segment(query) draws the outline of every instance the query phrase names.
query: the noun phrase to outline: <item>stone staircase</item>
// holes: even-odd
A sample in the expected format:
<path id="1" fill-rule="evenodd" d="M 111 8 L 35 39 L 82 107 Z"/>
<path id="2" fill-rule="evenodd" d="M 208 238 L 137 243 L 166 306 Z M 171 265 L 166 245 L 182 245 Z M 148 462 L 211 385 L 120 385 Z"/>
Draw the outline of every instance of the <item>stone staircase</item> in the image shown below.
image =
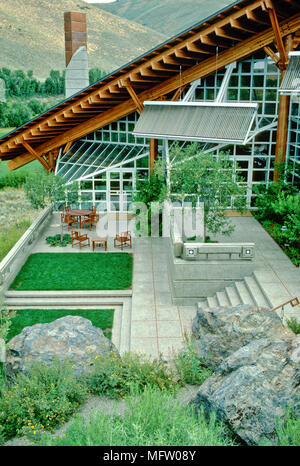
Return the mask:
<path id="1" fill-rule="evenodd" d="M 228 286 L 223 290 L 217 292 L 212 296 L 200 302 L 199 305 L 203 308 L 223 306 L 235 306 L 241 304 L 249 304 L 254 306 L 272 308 L 278 306 L 290 298 L 279 298 L 269 292 L 267 293 L 254 272 L 251 276 L 247 276 L 243 280 L 234 282 L 234 283 Z M 284 314 L 285 320 L 295 316 L 300 321 L 300 306 L 298 305 L 293 307 L 289 304 L 284 307 Z M 276 311 L 282 317 L 282 312 L 280 308 Z M 292 299 L 294 296 L 290 296 Z"/>
<path id="2" fill-rule="evenodd" d="M 205 300 L 201 302 L 201 305 L 205 307 L 226 306 L 235 306 L 241 304 L 249 304 L 251 305 L 272 308 L 273 306 L 270 300 L 257 280 L 254 274 L 243 279 L 244 280 L 233 282 L 235 283 L 228 286 L 223 290 L 218 292 L 213 296 L 209 297 Z"/>

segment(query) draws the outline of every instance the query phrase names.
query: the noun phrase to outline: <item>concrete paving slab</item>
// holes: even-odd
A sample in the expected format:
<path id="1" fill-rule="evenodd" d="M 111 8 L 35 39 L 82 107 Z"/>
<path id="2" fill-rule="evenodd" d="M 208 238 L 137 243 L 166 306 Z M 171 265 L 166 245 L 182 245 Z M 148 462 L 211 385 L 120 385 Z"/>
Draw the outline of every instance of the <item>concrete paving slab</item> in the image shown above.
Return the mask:
<path id="1" fill-rule="evenodd" d="M 179 320 L 175 320 L 177 321 L 159 321 L 157 322 L 158 330 L 158 338 L 183 338 L 181 326 Z"/>
<path id="2" fill-rule="evenodd" d="M 155 321 L 132 321 L 131 324 L 131 338 L 156 338 L 157 336 L 157 322 Z"/>

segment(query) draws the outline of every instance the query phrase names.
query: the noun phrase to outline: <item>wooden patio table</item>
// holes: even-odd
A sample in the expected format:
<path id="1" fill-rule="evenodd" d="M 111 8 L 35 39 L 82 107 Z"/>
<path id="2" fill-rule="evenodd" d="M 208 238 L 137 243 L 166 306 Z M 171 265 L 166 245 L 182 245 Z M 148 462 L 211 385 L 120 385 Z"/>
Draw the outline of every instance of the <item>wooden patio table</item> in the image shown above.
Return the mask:
<path id="1" fill-rule="evenodd" d="M 93 212 L 92 210 L 80 209 L 73 209 L 75 210 L 70 210 L 66 213 L 70 216 L 77 217 L 79 218 L 80 227 L 81 229 L 81 218 L 84 217 L 91 215 Z"/>
<path id="2" fill-rule="evenodd" d="M 97 237 L 92 240 L 92 248 L 94 252 L 95 248 L 96 247 L 103 247 L 107 252 L 107 236 L 105 237 Z"/>

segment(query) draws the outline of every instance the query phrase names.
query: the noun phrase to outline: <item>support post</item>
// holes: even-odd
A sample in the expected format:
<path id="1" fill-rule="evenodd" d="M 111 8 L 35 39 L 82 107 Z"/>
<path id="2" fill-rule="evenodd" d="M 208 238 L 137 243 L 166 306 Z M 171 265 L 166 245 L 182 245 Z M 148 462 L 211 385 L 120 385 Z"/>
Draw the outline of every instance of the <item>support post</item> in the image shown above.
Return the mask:
<path id="1" fill-rule="evenodd" d="M 289 95 L 285 95 L 279 94 L 278 120 L 276 140 L 275 163 L 285 162 L 286 158 L 287 143 L 288 131 L 289 119 L 290 97 Z M 292 35 L 286 36 L 285 44 L 285 48 L 287 55 L 291 51 L 293 44 L 292 38 L 293 39 Z M 278 170 L 275 169 L 273 178 L 274 182 L 278 182 Z M 284 76 L 286 70 L 286 66 L 281 72 L 281 83 Z"/>
<path id="2" fill-rule="evenodd" d="M 149 141 L 150 155 L 149 159 L 149 163 L 150 175 L 153 171 L 155 162 L 157 160 L 158 154 L 158 140 L 156 139 L 150 139 Z"/>
<path id="3" fill-rule="evenodd" d="M 167 195 L 169 199 L 170 197 L 171 185 L 170 168 L 170 163 L 169 146 L 168 139 L 167 139 L 164 141 L 165 145 L 165 150 L 166 162 L 167 180 Z"/>

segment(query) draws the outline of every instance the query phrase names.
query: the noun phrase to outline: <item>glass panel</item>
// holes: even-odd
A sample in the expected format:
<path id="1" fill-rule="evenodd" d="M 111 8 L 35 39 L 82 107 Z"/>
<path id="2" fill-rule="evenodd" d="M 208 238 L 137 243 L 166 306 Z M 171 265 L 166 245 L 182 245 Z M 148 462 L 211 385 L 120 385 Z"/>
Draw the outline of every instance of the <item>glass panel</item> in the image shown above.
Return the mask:
<path id="1" fill-rule="evenodd" d="M 104 191 L 106 190 L 106 181 L 96 181 L 94 182 L 95 188 L 95 190 L 99 190 Z"/>
<path id="2" fill-rule="evenodd" d="M 110 185 L 110 189 L 112 190 L 119 191 L 120 189 L 120 181 L 111 181 Z"/>

